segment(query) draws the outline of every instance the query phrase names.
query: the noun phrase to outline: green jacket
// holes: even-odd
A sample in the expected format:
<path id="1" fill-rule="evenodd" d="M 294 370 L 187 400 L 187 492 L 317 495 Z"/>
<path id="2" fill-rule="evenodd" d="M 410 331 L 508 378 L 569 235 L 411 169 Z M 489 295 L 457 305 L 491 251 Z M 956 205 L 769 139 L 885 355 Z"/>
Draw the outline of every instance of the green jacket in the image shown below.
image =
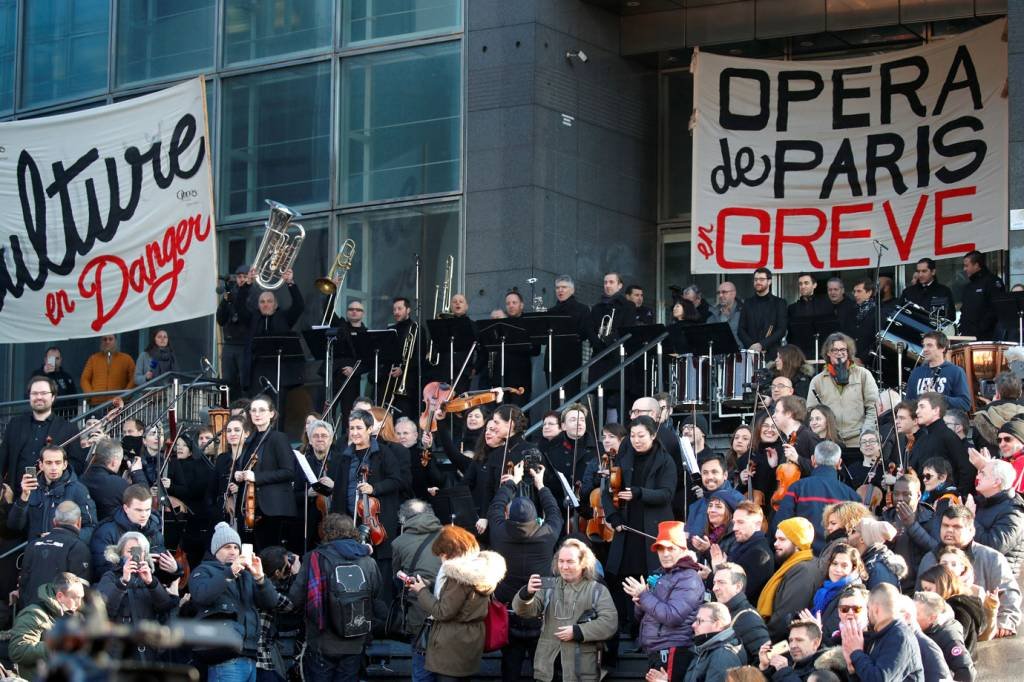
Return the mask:
<path id="1" fill-rule="evenodd" d="M 44 635 L 65 612 L 56 599 L 56 591 L 52 583 L 45 583 L 38 588 L 39 601 L 21 611 L 18 615 L 11 630 L 11 638 L 9 642 L 9 654 L 12 661 L 18 665 L 21 677 L 32 678 L 38 662 L 48 657 L 48 651 L 43 640 Z"/>

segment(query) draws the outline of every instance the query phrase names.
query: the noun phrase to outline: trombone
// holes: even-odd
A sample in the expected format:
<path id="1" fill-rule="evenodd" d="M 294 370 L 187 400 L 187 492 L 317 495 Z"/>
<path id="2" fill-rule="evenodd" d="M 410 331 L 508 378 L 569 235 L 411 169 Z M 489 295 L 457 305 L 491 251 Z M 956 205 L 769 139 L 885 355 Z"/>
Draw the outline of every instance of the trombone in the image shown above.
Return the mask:
<path id="1" fill-rule="evenodd" d="M 433 314 L 433 319 L 451 316 L 451 299 L 453 295 L 453 289 L 454 255 L 449 255 L 446 260 L 442 285 L 435 284 L 435 292 Z M 427 362 L 433 366 L 437 366 L 442 358 L 439 349 L 435 359 L 432 338 L 429 343 L 426 358 Z M 439 294 L 441 307 L 438 311 Z"/>
<path id="2" fill-rule="evenodd" d="M 418 326 L 416 322 L 411 322 L 409 332 L 404 341 L 401 356 L 401 362 L 402 370 L 400 379 L 393 377 L 389 374 L 382 397 L 381 405 L 387 405 L 390 401 L 386 399 L 389 395 L 393 401 L 394 396 L 405 396 L 407 393 L 407 382 L 408 374 L 415 347 L 415 341 L 417 334 Z M 395 385 L 392 386 L 393 381 Z"/>
<path id="3" fill-rule="evenodd" d="M 314 285 L 320 293 L 329 297 L 320 326 L 327 326 L 334 311 L 337 300 L 337 294 L 341 287 L 349 270 L 352 266 L 356 248 L 355 242 L 351 239 L 347 239 L 343 244 L 326 276 L 316 279 Z"/>

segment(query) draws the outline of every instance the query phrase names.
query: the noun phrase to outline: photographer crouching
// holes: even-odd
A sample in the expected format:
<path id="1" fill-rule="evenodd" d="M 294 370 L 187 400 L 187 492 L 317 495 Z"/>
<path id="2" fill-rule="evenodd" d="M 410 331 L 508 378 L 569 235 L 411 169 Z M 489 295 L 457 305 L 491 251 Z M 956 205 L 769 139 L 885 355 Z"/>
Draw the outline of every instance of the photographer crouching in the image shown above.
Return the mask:
<path id="1" fill-rule="evenodd" d="M 547 574 L 554 551 L 564 524 L 558 504 L 553 494 L 544 484 L 545 466 L 527 456 L 513 467 L 513 473 L 502 477 L 500 486 L 488 509 L 487 516 L 492 549 L 505 559 L 507 568 L 505 576 L 496 589 L 495 597 L 507 606 L 511 606 L 513 598 L 534 574 Z M 526 618 L 512 612 L 510 616 L 510 641 L 502 651 L 502 679 L 507 681 L 520 679 L 522 663 L 536 647 L 542 624 L 539 615 Z M 543 511 L 543 519 L 538 518 L 537 508 L 530 498 L 519 494 L 525 471 L 528 471 Z"/>
<path id="2" fill-rule="evenodd" d="M 608 589 L 597 581 L 595 555 L 582 541 L 571 538 L 564 542 L 552 562 L 551 569 L 559 577 L 542 579 L 539 574 L 531 575 L 527 584 L 518 591 L 513 600 L 513 608 L 516 615 L 523 618 L 542 618 L 543 627 L 537 643 L 534 658 L 534 678 L 545 682 L 554 679 L 557 665 L 561 670 L 561 679 L 598 682 L 601 678 L 600 656 L 605 641 L 617 634 L 618 615 Z"/>

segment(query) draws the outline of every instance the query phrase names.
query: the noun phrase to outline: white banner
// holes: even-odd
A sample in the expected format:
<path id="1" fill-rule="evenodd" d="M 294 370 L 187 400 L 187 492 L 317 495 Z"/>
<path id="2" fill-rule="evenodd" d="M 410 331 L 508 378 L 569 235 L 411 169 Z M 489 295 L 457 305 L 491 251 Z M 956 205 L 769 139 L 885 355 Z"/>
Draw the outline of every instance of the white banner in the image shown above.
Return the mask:
<path id="1" fill-rule="evenodd" d="M 109 106 L 62 115 L 0 124 L 0 342 L 32 342 L 110 334 L 214 314 L 216 307 L 216 259 L 212 182 L 208 149 L 204 85 L 201 77 L 165 90 Z"/>
<path id="2" fill-rule="evenodd" d="M 1005 21 L 996 21 L 970 32 L 908 50 L 858 58 L 823 61 L 778 61 L 745 59 L 701 53 L 695 57 L 695 109 L 692 197 L 693 247 L 691 261 L 693 273 L 749 272 L 762 265 L 780 273 L 873 267 L 877 248 L 882 249 L 882 265 L 1004 249 L 1007 245 L 1008 102 L 1006 95 L 1008 67 Z"/>

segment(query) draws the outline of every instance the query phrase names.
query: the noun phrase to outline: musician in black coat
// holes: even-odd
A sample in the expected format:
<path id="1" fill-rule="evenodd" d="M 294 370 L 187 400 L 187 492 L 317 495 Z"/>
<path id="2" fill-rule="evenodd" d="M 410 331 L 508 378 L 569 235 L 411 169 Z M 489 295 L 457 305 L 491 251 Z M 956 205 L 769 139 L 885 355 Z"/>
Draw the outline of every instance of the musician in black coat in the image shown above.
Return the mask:
<path id="1" fill-rule="evenodd" d="M 211 501 L 207 496 L 214 474 L 214 466 L 201 452 L 191 435 L 182 433 L 177 439 L 168 465 L 167 476 L 172 482 L 167 489 L 168 494 L 182 501 L 188 508 L 191 513 L 186 516 L 183 535 L 179 545 L 185 549 L 190 566 L 198 566 L 202 561 L 205 553 L 206 541 L 211 531 Z"/>
<path id="2" fill-rule="evenodd" d="M 274 291 L 261 291 L 250 284 L 243 285 L 235 299 L 239 320 L 248 325 L 250 333 L 249 364 L 251 368 L 250 385 L 255 393 L 270 383 L 279 393 L 277 406 L 278 418 L 278 428 L 282 428 L 286 413 L 285 400 L 288 389 L 301 383 L 304 363 L 302 359 L 282 360 L 280 370 L 280 386 L 278 386 L 278 363 L 276 359 L 262 359 L 254 356 L 256 339 L 266 337 L 294 336 L 292 329 L 304 312 L 305 306 L 299 287 L 294 284 L 292 271 L 288 269 L 281 275 L 291 298 L 291 305 L 285 310 L 281 310 Z M 250 282 L 255 276 L 256 270 L 250 272 Z"/>
<path id="3" fill-rule="evenodd" d="M 590 317 L 590 308 L 574 297 L 575 287 L 572 278 L 566 274 L 555 278 L 555 294 L 557 303 L 548 310 L 548 314 L 571 317 L 577 337 L 560 337 L 553 341 L 556 351 L 552 361 L 552 375 L 550 383 L 553 385 L 582 365 L 582 341 L 588 337 L 587 329 Z M 580 387 L 580 380 L 578 376 L 565 385 L 566 396 L 576 395 Z"/>
<path id="4" fill-rule="evenodd" d="M 494 386 L 524 387 L 524 393 L 520 395 L 507 394 L 506 398 L 508 402 L 521 405 L 529 401 L 532 390 L 532 357 L 539 354 L 540 345 L 531 343 L 529 347 L 515 348 L 506 347 L 504 351 L 504 371 L 503 373 L 500 356 L 495 365 L 491 380 Z M 516 322 L 522 317 L 524 310 L 524 302 L 521 294 L 515 289 L 506 294 L 504 301 L 507 323 L 517 326 Z"/>
<path id="5" fill-rule="evenodd" d="M 303 452 L 316 482 L 310 485 L 307 477 L 297 459 L 295 463 L 295 473 L 294 494 L 298 511 L 293 528 L 293 544 L 305 550 L 316 546 L 318 542 L 320 525 L 323 519 L 322 509 L 329 511 L 334 488 L 334 478 L 341 456 L 341 450 L 335 445 L 335 432 L 332 424 L 324 420 L 315 420 L 308 424 L 305 431 L 309 444 Z"/>
<path id="6" fill-rule="evenodd" d="M 591 308 L 588 335 L 594 356 L 615 343 L 618 339 L 623 328 L 636 325 L 637 311 L 635 304 L 625 297 L 623 281 L 618 272 L 605 273 L 603 284 L 603 294 L 600 301 Z M 589 371 L 589 377 L 596 378 L 619 365 L 619 353 L 613 350 L 609 355 L 592 365 Z M 617 374 L 603 384 L 607 405 L 617 405 L 620 383 Z M 612 421 L 624 420 L 624 416 L 617 415 Z M 603 327 L 608 327 L 607 332 L 602 335 Z M 611 325 L 602 325 L 606 320 L 610 321 Z"/>
<path id="7" fill-rule="evenodd" d="M 754 273 L 753 284 L 755 293 L 745 301 L 741 311 L 738 332 L 741 343 L 747 348 L 754 351 L 764 351 L 766 358 L 773 359 L 782 340 L 786 335 L 788 326 L 787 317 L 787 307 L 785 301 L 771 293 L 771 271 L 766 268 L 758 268 Z"/>
<path id="8" fill-rule="evenodd" d="M 356 364 L 360 359 L 360 353 L 366 340 L 367 328 L 364 322 L 365 306 L 362 300 L 351 300 L 347 303 L 345 319 L 333 318 L 337 331 L 337 336 L 332 348 L 333 357 L 331 363 L 332 370 L 331 385 L 332 392 L 336 392 L 345 386 L 339 397 L 339 408 L 343 422 L 351 410 L 360 390 L 360 378 L 372 371 L 372 363 L 362 362 L 356 370 Z M 330 401 L 335 396 L 329 395 L 324 398 Z M 351 377 L 346 386 L 346 380 Z"/>
<path id="9" fill-rule="evenodd" d="M 121 505 L 124 492 L 130 483 L 119 474 L 123 458 L 123 452 L 120 443 L 104 437 L 96 445 L 92 466 L 80 477 L 80 482 L 85 485 L 96 507 L 97 520 L 101 522 L 108 520 Z M 140 467 L 131 471 L 131 483 L 146 484 L 146 479 Z"/>
<path id="10" fill-rule="evenodd" d="M 79 472 L 84 471 L 84 458 L 75 435 L 77 430 L 63 418 L 53 413 L 53 405 L 57 392 L 56 382 L 46 377 L 32 377 L 27 387 L 31 411 L 13 416 L 9 422 L 0 447 L 0 464 L 3 468 L 3 478 L 13 487 L 15 496 L 20 494 L 20 482 L 27 466 L 36 466 L 42 448 L 47 444 L 60 445 L 69 440 L 75 440 L 66 447 L 73 469 Z"/>
<path id="11" fill-rule="evenodd" d="M 244 504 L 244 483 L 255 484 L 256 517 L 254 532 L 257 551 L 268 546 L 287 543 L 285 536 L 288 523 L 297 516 L 293 491 L 294 469 L 294 458 L 289 440 L 285 434 L 272 428 L 274 420 L 278 417 L 270 397 L 261 394 L 253 399 L 249 407 L 249 414 L 254 430 L 247 440 L 241 458 L 242 468 L 237 467 L 233 477 L 235 482 L 241 486 L 237 496 L 238 504 Z M 255 465 L 251 465 L 253 456 L 257 458 Z"/>

